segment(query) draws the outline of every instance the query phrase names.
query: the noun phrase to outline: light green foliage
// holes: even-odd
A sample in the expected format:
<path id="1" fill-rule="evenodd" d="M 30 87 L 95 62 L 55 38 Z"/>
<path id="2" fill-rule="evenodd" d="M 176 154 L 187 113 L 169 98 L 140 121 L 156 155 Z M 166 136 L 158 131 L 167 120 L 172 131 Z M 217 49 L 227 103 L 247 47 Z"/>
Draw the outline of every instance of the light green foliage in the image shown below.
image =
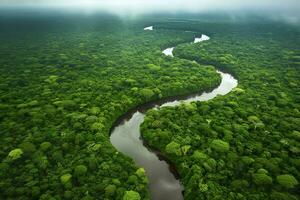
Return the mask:
<path id="1" fill-rule="evenodd" d="M 139 168 L 136 172 L 136 174 L 140 177 L 144 177 L 145 175 L 145 169 L 143 168 Z"/>
<path id="2" fill-rule="evenodd" d="M 300 140 L 300 132 L 298 131 L 293 131 L 292 133 L 292 137 L 296 139 L 296 140 Z"/>
<path id="3" fill-rule="evenodd" d="M 48 158 L 45 156 L 38 156 L 40 157 L 36 158 L 36 160 L 35 160 L 38 165 L 38 166 L 40 169 L 44 169 L 44 170 L 48 167 L 49 163 Z"/>
<path id="4" fill-rule="evenodd" d="M 180 144 L 177 143 L 173 141 L 171 142 L 165 147 L 165 151 L 170 154 L 174 154 L 178 156 L 181 156 L 182 154 L 181 147 L 180 149 Z"/>
<path id="5" fill-rule="evenodd" d="M 93 115 L 89 116 L 88 116 L 85 121 L 86 121 L 87 124 L 92 124 L 98 121 L 98 117 Z"/>
<path id="6" fill-rule="evenodd" d="M 93 123 L 91 127 L 91 130 L 95 131 L 99 131 L 103 129 L 104 127 L 105 126 L 101 123 L 97 122 L 98 123 Z"/>
<path id="7" fill-rule="evenodd" d="M 101 144 L 97 144 L 93 143 L 89 145 L 88 148 L 90 151 L 94 151 L 94 152 L 99 150 L 101 148 Z"/>
<path id="8" fill-rule="evenodd" d="M 123 197 L 123 200 L 140 200 L 141 198 L 138 192 L 130 190 L 131 191 L 126 191 Z"/>
<path id="9" fill-rule="evenodd" d="M 87 167 L 84 165 L 79 165 L 75 167 L 74 171 L 74 175 L 78 177 L 83 176 L 87 173 Z"/>
<path id="10" fill-rule="evenodd" d="M 262 168 L 258 170 L 257 173 L 260 174 L 268 174 L 268 171 Z"/>
<path id="11" fill-rule="evenodd" d="M 203 161 L 209 158 L 208 157 L 205 153 L 204 153 L 198 150 L 197 150 L 193 153 L 192 158 L 196 160 L 196 161 L 200 160 L 198 161 Z"/>
<path id="12" fill-rule="evenodd" d="M 198 110 L 197 109 L 197 108 L 196 104 L 190 103 L 185 103 L 187 104 L 183 104 L 183 105 L 186 110 L 186 111 L 191 112 Z"/>
<path id="13" fill-rule="evenodd" d="M 235 92 L 239 94 L 244 93 L 246 91 L 238 87 L 237 87 L 233 89 L 233 92 Z"/>
<path id="14" fill-rule="evenodd" d="M 52 75 L 50 76 L 44 81 L 50 84 L 52 84 L 56 83 L 56 82 L 58 78 L 58 76 L 54 75 Z"/>
<path id="15" fill-rule="evenodd" d="M 219 152 L 225 152 L 229 151 L 230 146 L 229 145 L 227 142 L 217 139 L 215 141 L 214 139 L 211 143 L 210 147 L 215 150 Z"/>
<path id="16" fill-rule="evenodd" d="M 185 145 L 181 147 L 182 154 L 185 155 L 186 155 L 191 147 L 190 145 Z"/>
<path id="17" fill-rule="evenodd" d="M 253 122 L 259 122 L 260 121 L 258 117 L 256 116 L 249 116 L 248 119 L 248 121 Z"/>
<path id="18" fill-rule="evenodd" d="M 90 109 L 90 113 L 93 115 L 97 115 L 100 114 L 101 111 L 99 107 L 93 107 Z"/>
<path id="19" fill-rule="evenodd" d="M 113 184 L 118 186 L 122 184 L 121 183 L 119 179 L 113 179 L 112 182 Z"/>
<path id="20" fill-rule="evenodd" d="M 160 70 L 160 66 L 159 66 L 152 64 L 148 64 L 147 67 L 151 70 L 155 71 Z"/>
<path id="21" fill-rule="evenodd" d="M 70 182 L 72 177 L 72 175 L 70 174 L 65 174 L 61 176 L 60 179 L 60 180 L 62 184 L 66 184 Z"/>
<path id="22" fill-rule="evenodd" d="M 277 182 L 282 186 L 286 188 L 294 188 L 297 184 L 298 186 L 298 182 L 297 180 L 293 175 L 287 174 L 282 174 L 284 175 L 280 175 L 276 177 Z"/>
<path id="23" fill-rule="evenodd" d="M 132 175 L 128 177 L 128 183 L 135 184 L 137 184 L 138 180 L 138 177 L 134 175 Z"/>
<path id="24" fill-rule="evenodd" d="M 72 100 L 67 99 L 65 100 L 57 101 L 53 103 L 54 105 L 60 108 L 62 108 L 68 110 L 72 110 L 76 108 L 77 107 L 76 102 Z"/>
<path id="25" fill-rule="evenodd" d="M 204 192 L 208 191 L 208 186 L 209 185 L 205 184 L 200 183 L 199 186 L 199 190 L 200 192 Z"/>
<path id="26" fill-rule="evenodd" d="M 16 148 L 18 149 L 15 149 L 9 152 L 8 157 L 9 159 L 14 160 L 21 158 L 21 157 L 23 153 L 22 149 Z"/>
<path id="27" fill-rule="evenodd" d="M 154 96 L 154 92 L 150 89 L 144 88 L 146 89 L 141 89 L 139 93 L 140 93 L 140 94 L 145 100 L 149 100 Z"/>
<path id="28" fill-rule="evenodd" d="M 248 156 L 243 156 L 241 159 L 243 163 L 246 163 L 244 164 L 249 165 L 253 163 L 254 162 L 256 161 L 252 158 Z"/>

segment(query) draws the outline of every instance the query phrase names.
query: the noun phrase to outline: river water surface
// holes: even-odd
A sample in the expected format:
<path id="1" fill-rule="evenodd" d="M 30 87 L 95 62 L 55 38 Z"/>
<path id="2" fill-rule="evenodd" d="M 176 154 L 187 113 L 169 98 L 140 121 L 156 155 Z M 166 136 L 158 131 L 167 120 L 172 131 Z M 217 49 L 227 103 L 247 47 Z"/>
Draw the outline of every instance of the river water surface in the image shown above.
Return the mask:
<path id="1" fill-rule="evenodd" d="M 205 92 L 189 96 L 186 96 L 186 98 L 174 99 L 164 102 L 160 101 L 142 106 L 137 107 L 136 109 L 131 111 L 121 119 L 118 122 L 112 129 L 110 138 L 111 142 L 117 150 L 130 157 L 135 161 L 136 165 L 145 169 L 149 182 L 149 187 L 152 200 L 183 200 L 182 190 L 183 192 L 183 187 L 180 182 L 173 167 L 170 166 L 168 162 L 161 157 L 158 152 L 153 151 L 144 145 L 144 143 L 141 137 L 140 126 L 143 123 L 146 111 L 152 108 L 158 109 L 167 106 L 176 106 L 182 103 L 188 103 L 194 101 L 206 101 L 212 99 L 218 95 L 224 95 L 228 93 L 237 86 L 238 82 L 234 77 L 227 73 L 216 71 L 222 76 L 222 81 L 220 85 L 210 92 Z M 201 38 L 195 38 L 194 43 L 201 42 L 209 39 L 207 35 L 202 35 Z M 173 56 L 172 52 L 174 48 L 174 46 L 163 51 L 165 55 Z"/>

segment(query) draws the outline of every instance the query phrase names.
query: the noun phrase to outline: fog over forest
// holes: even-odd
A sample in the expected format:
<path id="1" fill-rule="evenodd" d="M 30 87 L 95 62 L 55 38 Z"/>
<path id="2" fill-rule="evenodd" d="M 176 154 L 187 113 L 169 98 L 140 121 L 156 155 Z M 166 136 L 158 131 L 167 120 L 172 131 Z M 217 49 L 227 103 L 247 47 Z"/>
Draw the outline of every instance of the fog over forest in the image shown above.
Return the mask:
<path id="1" fill-rule="evenodd" d="M 240 11 L 265 12 L 272 13 L 276 15 L 288 14 L 290 16 L 299 16 L 300 4 L 300 0 L 228 0 L 224 1 L 216 0 L 163 0 L 165 1 L 157 0 L 107 0 L 0 0 L 0 7 L 6 6 L 47 7 L 58 7 L 71 9 L 76 8 L 94 10 L 102 10 L 120 13 L 134 13 L 138 14 L 156 12 L 175 12 L 182 11 L 186 12 L 221 11 Z"/>

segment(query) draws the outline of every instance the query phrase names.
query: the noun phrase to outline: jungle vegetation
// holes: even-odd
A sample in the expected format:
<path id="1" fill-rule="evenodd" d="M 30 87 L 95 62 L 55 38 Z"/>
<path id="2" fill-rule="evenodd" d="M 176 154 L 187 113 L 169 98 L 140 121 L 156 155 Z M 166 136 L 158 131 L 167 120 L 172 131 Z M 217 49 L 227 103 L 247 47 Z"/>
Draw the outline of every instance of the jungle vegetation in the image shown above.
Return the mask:
<path id="1" fill-rule="evenodd" d="M 125 22 L 113 16 L 97 16 L 85 19 L 73 17 L 57 16 L 15 18 L 5 17 L 0 19 L 1 30 L 0 35 L 0 133 L 0 199 L 38 199 L 42 200 L 77 199 L 149 199 L 146 174 L 129 158 L 116 151 L 109 141 L 109 131 L 114 121 L 131 108 L 156 99 L 214 88 L 220 83 L 220 77 L 212 66 L 201 66 L 194 62 L 177 58 L 173 59 L 162 55 L 161 49 L 169 45 L 191 41 L 194 37 L 192 33 L 171 30 L 147 32 L 142 29 L 151 22 L 147 21 L 135 22 Z"/>
<path id="2" fill-rule="evenodd" d="M 0 16 L 0 25 L 0 199 L 37 199 L 41 200 L 86 199 L 149 199 L 146 174 L 129 158 L 116 151 L 109 141 L 109 131 L 115 120 L 131 108 L 153 100 L 212 89 L 220 83 L 220 77 L 213 66 L 229 71 L 239 80 L 239 87 L 230 94 L 205 103 L 193 103 L 173 108 L 149 111 L 142 129 L 143 135 L 150 145 L 162 151 L 177 167 L 185 187 L 184 195 L 186 199 L 267 199 L 299 199 L 299 153 L 300 123 L 299 102 L 300 98 L 299 81 L 299 30 L 287 25 L 261 22 L 236 24 L 229 22 L 212 23 L 206 20 L 188 20 L 184 22 L 176 19 L 154 18 L 139 20 L 122 20 L 113 16 L 78 17 L 73 16 L 7 17 Z M 205 33 L 213 39 L 203 44 L 189 44 L 197 33 Z M 161 49 L 182 43 L 176 50 L 174 58 L 161 55 Z M 157 30 L 146 32 L 143 28 L 157 23 Z"/>
<path id="3" fill-rule="evenodd" d="M 255 199 L 294 200 L 299 199 L 300 163 L 300 90 L 299 84 L 300 76 L 300 46 L 299 29 L 289 27 L 272 23 L 256 24 L 233 24 L 203 23 L 198 29 L 193 25 L 190 30 L 206 31 L 211 37 L 210 41 L 193 45 L 187 44 L 179 45 L 174 51 L 175 57 L 196 61 L 203 64 L 211 64 L 234 75 L 239 81 L 238 87 L 233 90 L 230 94 L 218 97 L 207 102 L 196 102 L 175 107 L 165 107 L 161 109 L 148 111 L 141 130 L 143 136 L 149 145 L 162 152 L 175 165 L 178 170 L 185 189 L 184 194 L 185 199 Z M 179 30 L 186 29 L 185 25 L 177 23 L 171 26 Z"/>

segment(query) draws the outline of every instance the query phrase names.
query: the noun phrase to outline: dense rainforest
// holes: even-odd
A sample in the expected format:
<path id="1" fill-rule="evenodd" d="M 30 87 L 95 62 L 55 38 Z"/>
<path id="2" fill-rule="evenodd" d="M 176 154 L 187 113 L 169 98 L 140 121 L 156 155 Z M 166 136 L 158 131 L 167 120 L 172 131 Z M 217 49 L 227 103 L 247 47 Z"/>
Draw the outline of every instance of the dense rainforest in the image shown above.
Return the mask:
<path id="1" fill-rule="evenodd" d="M 112 16 L 78 17 L 59 16 L 21 17 L 14 18 L 6 16 L 0 19 L 0 49 L 1 55 L 0 66 L 0 138 L 0 159 L 0 199 L 123 199 L 137 196 L 143 199 L 149 199 L 146 176 L 131 159 L 116 151 L 109 141 L 109 130 L 116 119 L 131 108 L 151 100 L 213 88 L 219 84 L 220 77 L 211 66 L 203 66 L 191 61 L 180 59 L 175 59 L 162 55 L 161 49 L 172 44 L 181 43 L 193 40 L 193 33 L 182 33 L 182 31 L 170 30 L 147 32 L 142 29 L 151 22 L 145 21 L 140 22 L 124 21 Z"/>
<path id="2" fill-rule="evenodd" d="M 231 93 L 208 102 L 201 102 L 149 111 L 142 127 L 143 136 L 152 147 L 160 150 L 176 166 L 185 189 L 184 199 L 299 199 L 300 163 L 300 115 L 299 111 L 300 91 L 299 85 L 300 45 L 299 29 L 285 24 L 261 21 L 235 23 L 225 20 L 221 22 L 199 17 L 187 20 L 183 17 L 156 17 L 134 20 L 107 15 L 81 16 L 42 14 L 37 18 L 27 14 L 15 17 L 1 13 L 0 21 L 0 199 L 38 199 L 42 200 L 79 199 L 122 199 L 127 200 L 150 199 L 145 171 L 134 164 L 133 160 L 118 152 L 110 143 L 109 132 L 114 122 L 130 109 L 147 102 L 173 96 L 189 94 L 214 88 L 220 83 L 221 79 L 214 67 L 230 72 L 239 80 L 239 86 Z M 192 44 L 193 38 L 202 33 L 209 35 L 212 39 L 204 43 Z M 173 58 L 161 54 L 162 49 L 176 45 Z M 156 25 L 154 31 L 143 31 L 144 26 Z"/>
<path id="3" fill-rule="evenodd" d="M 185 199 L 259 199 L 294 200 L 299 199 L 300 161 L 300 89 L 299 85 L 300 75 L 300 38 L 299 30 L 272 23 L 266 24 L 215 24 L 205 23 L 200 26 L 192 26 L 192 31 L 206 31 L 211 33 L 211 41 L 193 45 L 187 44 L 179 45 L 174 51 L 175 57 L 191 60 L 195 60 L 201 63 L 210 64 L 233 74 L 239 80 L 239 86 L 226 96 L 220 96 L 208 102 L 198 102 L 148 111 L 141 130 L 143 136 L 149 145 L 159 150 L 174 163 L 178 170 L 185 188 L 184 193 Z M 185 30 L 185 23 L 175 23 L 172 27 Z M 169 24 L 161 26 L 169 27 Z"/>

